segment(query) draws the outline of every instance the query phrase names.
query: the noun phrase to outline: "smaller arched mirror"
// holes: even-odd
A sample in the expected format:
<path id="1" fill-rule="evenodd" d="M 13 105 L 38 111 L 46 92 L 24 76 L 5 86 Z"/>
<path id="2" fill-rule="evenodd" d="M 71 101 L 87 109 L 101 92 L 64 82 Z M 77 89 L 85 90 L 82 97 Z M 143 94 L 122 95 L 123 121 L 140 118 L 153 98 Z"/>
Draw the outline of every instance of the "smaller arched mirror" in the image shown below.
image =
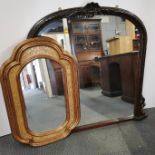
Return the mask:
<path id="1" fill-rule="evenodd" d="M 53 142 L 63 138 L 70 134 L 71 131 L 76 127 L 79 122 L 80 118 L 79 97 L 79 92 L 77 79 L 77 63 L 74 57 L 64 52 L 62 48 L 59 46 L 55 40 L 45 37 L 41 37 L 39 38 L 29 39 L 21 43 L 15 48 L 13 53 L 10 59 L 3 64 L 1 72 L 1 79 L 4 96 L 9 119 L 13 136 L 20 142 L 29 144 L 33 146 L 38 146 Z"/>

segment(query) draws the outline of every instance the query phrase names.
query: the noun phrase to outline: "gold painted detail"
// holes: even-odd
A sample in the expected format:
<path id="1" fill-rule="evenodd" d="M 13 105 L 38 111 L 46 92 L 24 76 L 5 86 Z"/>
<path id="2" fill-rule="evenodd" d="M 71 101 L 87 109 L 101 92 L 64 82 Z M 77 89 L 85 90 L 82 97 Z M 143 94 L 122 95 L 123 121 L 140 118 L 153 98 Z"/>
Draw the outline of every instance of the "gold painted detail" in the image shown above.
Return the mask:
<path id="1" fill-rule="evenodd" d="M 29 49 L 25 50 L 22 56 L 21 61 L 22 61 L 26 59 L 27 59 L 40 55 L 48 56 L 51 55 L 54 59 L 55 57 L 55 59 L 59 57 L 58 53 L 53 48 L 45 46 L 34 46 L 36 47 L 27 48 Z"/>

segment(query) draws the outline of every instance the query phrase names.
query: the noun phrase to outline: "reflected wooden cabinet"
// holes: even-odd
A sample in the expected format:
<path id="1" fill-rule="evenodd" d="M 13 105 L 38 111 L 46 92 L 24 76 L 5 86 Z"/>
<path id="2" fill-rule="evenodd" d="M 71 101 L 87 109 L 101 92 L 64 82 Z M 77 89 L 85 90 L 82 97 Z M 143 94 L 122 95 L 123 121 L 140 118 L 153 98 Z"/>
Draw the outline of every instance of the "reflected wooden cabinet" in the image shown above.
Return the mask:
<path id="1" fill-rule="evenodd" d="M 94 77 L 92 73 L 94 62 L 94 58 L 103 56 L 101 31 L 100 22 L 102 20 L 98 19 L 83 19 L 81 20 L 73 20 L 69 22 L 70 34 L 72 51 L 76 56 L 78 60 L 79 64 L 79 72 L 80 86 L 84 88 L 85 87 L 89 87 L 95 84 L 91 81 L 93 81 Z"/>
<path id="2" fill-rule="evenodd" d="M 89 61 L 81 62 L 79 65 L 79 73 L 80 87 L 83 88 L 89 87 L 96 86 L 100 85 L 100 63 L 93 61 L 95 60 L 91 60 Z"/>
<path id="3" fill-rule="evenodd" d="M 101 82 L 102 92 L 104 95 L 112 97 L 117 96 L 122 96 L 122 99 L 129 102 L 133 102 L 134 101 L 135 85 L 136 74 L 137 64 L 138 52 L 130 52 L 132 53 L 127 53 L 116 55 L 110 56 L 106 56 L 99 59 L 98 59 L 101 64 Z"/>
<path id="4" fill-rule="evenodd" d="M 95 52 L 100 52 L 102 51 L 101 34 L 100 23 L 100 19 L 89 19 L 85 20 L 74 20 L 70 21 L 69 28 L 70 26 L 70 35 L 71 39 L 72 49 L 74 52 L 74 53 L 78 54 L 80 52 L 92 52 L 97 51 Z"/>
<path id="5" fill-rule="evenodd" d="M 53 64 L 55 77 L 56 81 L 57 91 L 57 95 L 63 95 L 64 93 L 64 87 L 63 80 L 64 82 L 63 77 L 64 77 L 62 69 L 60 66 L 61 65 L 59 65 L 55 63 Z"/>
<path id="6" fill-rule="evenodd" d="M 79 72 L 80 86 L 81 88 L 90 87 L 91 85 L 91 80 L 90 71 L 89 67 L 90 69 L 90 64 L 88 63 L 82 63 L 84 64 L 80 64 L 79 69 L 80 67 Z"/>
<path id="7" fill-rule="evenodd" d="M 50 84 L 51 86 L 53 95 L 63 95 L 64 93 L 63 76 L 64 78 L 63 73 L 62 68 L 61 68 L 59 64 L 58 64 L 53 61 L 46 60 L 47 68 L 50 80 Z"/>
<path id="8" fill-rule="evenodd" d="M 128 53 L 133 51 L 133 45 L 132 38 L 129 36 L 117 36 L 119 37 L 114 37 L 110 39 L 107 40 L 107 41 L 109 44 L 109 49 L 110 55 L 125 53 Z"/>

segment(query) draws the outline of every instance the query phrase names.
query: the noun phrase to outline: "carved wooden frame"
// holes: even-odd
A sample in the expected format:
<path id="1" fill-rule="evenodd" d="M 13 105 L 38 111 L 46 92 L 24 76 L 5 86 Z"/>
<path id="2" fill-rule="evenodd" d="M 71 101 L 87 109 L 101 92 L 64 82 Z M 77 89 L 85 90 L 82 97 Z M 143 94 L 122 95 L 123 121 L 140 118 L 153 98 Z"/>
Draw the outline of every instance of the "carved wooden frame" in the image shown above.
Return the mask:
<path id="1" fill-rule="evenodd" d="M 79 131 L 108 125 L 126 121 L 134 119 L 135 120 L 141 120 L 147 116 L 146 112 L 144 111 L 145 101 L 144 97 L 142 95 L 143 78 L 145 62 L 146 49 L 147 41 L 147 34 L 146 29 L 142 21 L 134 14 L 126 10 L 120 8 L 112 7 L 99 6 L 99 4 L 97 3 L 92 2 L 85 5 L 87 6 L 82 7 L 68 8 L 70 9 L 61 10 L 50 14 L 44 17 L 34 24 L 34 25 L 29 32 L 27 38 L 32 38 L 40 35 L 39 34 L 39 33 L 43 27 L 47 25 L 50 22 L 64 18 L 70 19 L 75 18 L 75 17 L 80 19 L 82 18 L 86 18 L 91 17 L 95 15 L 114 15 L 122 17 L 127 19 L 131 21 L 139 30 L 141 34 L 140 41 L 141 46 L 140 49 L 137 64 L 137 68 L 135 84 L 135 90 L 134 111 L 134 115 L 121 118 L 114 119 L 112 120 L 99 122 L 82 126 L 76 128 L 74 131 Z"/>
<path id="2" fill-rule="evenodd" d="M 77 80 L 78 75 L 77 70 L 77 63 L 73 56 L 69 54 L 64 52 L 62 48 L 59 46 L 55 40 L 45 37 L 38 38 L 28 39 L 16 46 L 12 55 L 3 65 L 1 69 L 1 82 L 4 96 L 10 124 L 12 132 L 14 138 L 23 143 L 29 144 L 33 146 L 39 146 L 47 144 L 61 139 L 66 137 L 77 125 L 80 119 L 79 89 Z M 66 120 L 62 125 L 57 128 L 50 131 L 44 132 L 35 132 L 30 130 L 27 123 L 25 111 L 24 100 L 21 88 L 20 80 L 19 76 L 22 69 L 26 64 L 33 60 L 38 58 L 47 58 L 57 62 L 61 65 L 64 71 L 64 83 L 65 87 L 64 89 L 65 93 L 66 109 Z"/>

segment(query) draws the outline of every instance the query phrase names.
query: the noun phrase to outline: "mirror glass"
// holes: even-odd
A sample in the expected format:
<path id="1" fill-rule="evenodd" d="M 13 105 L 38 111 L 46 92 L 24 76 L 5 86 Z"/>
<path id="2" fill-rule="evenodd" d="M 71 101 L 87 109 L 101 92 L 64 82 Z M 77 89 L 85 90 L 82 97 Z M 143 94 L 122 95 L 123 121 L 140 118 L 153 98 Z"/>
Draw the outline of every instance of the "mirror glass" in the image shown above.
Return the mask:
<path id="1" fill-rule="evenodd" d="M 77 57 L 79 69 L 80 100 L 81 108 L 81 120 L 79 125 L 94 123 L 100 121 L 108 120 L 118 118 L 123 118 L 128 116 L 133 115 L 134 103 L 134 86 L 136 73 L 136 69 L 137 59 L 139 54 L 140 44 L 139 42 L 140 36 L 139 30 L 137 28 L 133 23 L 126 19 L 118 16 L 108 15 L 96 15 L 90 18 L 81 18 L 72 17 L 55 20 L 43 27 L 38 34 L 38 36 L 47 36 L 55 39 L 64 49 Z"/>
<path id="2" fill-rule="evenodd" d="M 29 129 L 32 131 L 38 132 L 42 132 L 49 131 L 58 127 L 64 123 L 66 118 L 65 99 L 64 93 L 63 78 L 63 68 L 59 64 L 52 60 L 48 59 L 35 59 L 29 63 L 23 68 L 21 73 L 20 74 L 20 81 L 24 98 L 26 115 Z"/>

